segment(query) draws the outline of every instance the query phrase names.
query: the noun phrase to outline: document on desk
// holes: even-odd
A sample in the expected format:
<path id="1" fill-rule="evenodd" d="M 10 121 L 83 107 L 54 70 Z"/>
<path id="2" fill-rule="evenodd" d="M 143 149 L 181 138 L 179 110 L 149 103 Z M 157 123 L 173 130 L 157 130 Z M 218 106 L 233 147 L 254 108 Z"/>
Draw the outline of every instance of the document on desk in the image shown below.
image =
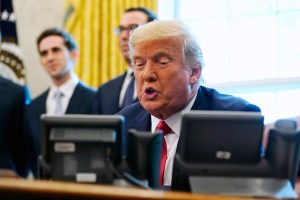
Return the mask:
<path id="1" fill-rule="evenodd" d="M 287 198 L 292 199 L 296 199 L 298 195 L 297 194 L 288 179 L 264 178 L 252 178 L 246 177 L 248 178 L 240 177 L 210 177 L 190 176 L 189 181 L 191 188 L 192 193 L 203 193 L 229 195 L 243 196 L 260 197 L 269 197 L 277 199 Z"/>

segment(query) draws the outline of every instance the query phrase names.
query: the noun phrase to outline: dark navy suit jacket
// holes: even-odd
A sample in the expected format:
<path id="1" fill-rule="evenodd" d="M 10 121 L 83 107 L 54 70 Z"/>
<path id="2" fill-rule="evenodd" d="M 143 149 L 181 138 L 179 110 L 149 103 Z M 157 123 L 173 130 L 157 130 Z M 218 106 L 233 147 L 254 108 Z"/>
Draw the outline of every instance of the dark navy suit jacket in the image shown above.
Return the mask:
<path id="1" fill-rule="evenodd" d="M 209 88 L 200 86 L 196 99 L 191 109 L 192 110 L 218 110 L 223 111 L 221 110 L 227 111 L 225 110 L 232 111 L 246 111 L 259 112 L 261 111 L 259 107 L 253 104 L 252 104 L 241 98 L 219 93 L 219 92 L 214 89 Z M 135 129 L 139 131 L 151 131 L 151 115 L 143 108 L 139 102 L 129 106 L 117 113 L 117 115 L 124 115 L 126 124 L 125 127 L 125 134 L 123 144 L 122 146 L 123 156 L 126 155 L 127 143 L 127 135 L 129 129 Z"/>
<path id="2" fill-rule="evenodd" d="M 24 111 L 26 103 L 30 102 L 29 90 L 25 87 L 16 84 L 4 78 L 0 77 L 0 143 L 0 168 L 10 169 L 22 177 L 26 177 L 28 174 L 28 167 L 27 142 L 28 139 L 24 131 Z"/>
<path id="3" fill-rule="evenodd" d="M 96 97 L 94 102 L 93 111 L 96 114 L 102 114 L 109 115 L 117 113 L 121 109 L 119 106 L 120 93 L 121 93 L 122 86 L 126 76 L 126 71 L 125 73 L 105 83 L 98 88 L 96 95 Z M 138 101 L 137 98 L 136 101 Z"/>
<path id="4" fill-rule="evenodd" d="M 42 114 L 46 113 L 46 101 L 49 91 L 49 89 L 43 93 L 39 96 L 34 99 L 33 100 L 28 107 L 26 111 L 27 119 L 26 127 L 28 132 L 31 136 L 33 138 L 32 143 L 30 146 L 33 147 L 31 151 L 33 163 L 32 170 L 35 176 L 37 172 L 37 158 L 41 153 L 41 122 L 40 118 Z M 72 95 L 66 110 L 66 114 L 92 114 L 93 103 L 95 96 L 95 90 L 89 87 L 84 85 L 83 83 L 79 82 L 76 87 Z"/>

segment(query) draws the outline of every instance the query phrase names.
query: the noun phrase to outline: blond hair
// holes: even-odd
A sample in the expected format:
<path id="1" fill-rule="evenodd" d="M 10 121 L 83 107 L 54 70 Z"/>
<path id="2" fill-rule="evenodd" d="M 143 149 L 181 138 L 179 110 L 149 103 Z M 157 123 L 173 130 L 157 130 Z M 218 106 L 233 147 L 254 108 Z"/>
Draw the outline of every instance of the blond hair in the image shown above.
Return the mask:
<path id="1" fill-rule="evenodd" d="M 132 31 L 130 36 L 129 41 L 130 54 L 132 54 L 136 45 L 143 42 L 157 40 L 174 37 L 178 37 L 182 38 L 183 42 L 182 47 L 183 61 L 186 66 L 192 66 L 198 63 L 201 70 L 204 65 L 202 51 L 196 39 L 190 31 L 187 25 L 182 22 L 178 20 L 156 20 L 158 21 L 153 21 L 146 24 L 140 25 L 136 30 Z"/>

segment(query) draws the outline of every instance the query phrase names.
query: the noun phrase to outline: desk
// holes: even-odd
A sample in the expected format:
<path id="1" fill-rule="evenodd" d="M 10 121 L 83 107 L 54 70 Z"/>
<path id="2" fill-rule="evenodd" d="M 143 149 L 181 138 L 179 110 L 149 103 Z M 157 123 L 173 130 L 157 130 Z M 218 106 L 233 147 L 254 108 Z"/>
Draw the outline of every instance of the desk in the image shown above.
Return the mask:
<path id="1" fill-rule="evenodd" d="M 105 199 L 144 200 L 177 200 L 181 199 L 188 200 L 230 200 L 253 200 L 257 198 L 245 197 L 239 197 L 215 195 L 194 194 L 181 192 L 159 191 L 151 190 L 153 191 L 130 187 L 121 187 L 113 186 L 88 184 L 64 182 L 39 180 L 29 180 L 9 178 L 0 178 L 0 195 L 1 199 L 13 200 L 22 199 L 29 199 L 33 200 L 42 199 L 67 199 L 71 200 L 80 199 Z M 265 198 L 258 198 L 258 200 L 262 200 Z"/>

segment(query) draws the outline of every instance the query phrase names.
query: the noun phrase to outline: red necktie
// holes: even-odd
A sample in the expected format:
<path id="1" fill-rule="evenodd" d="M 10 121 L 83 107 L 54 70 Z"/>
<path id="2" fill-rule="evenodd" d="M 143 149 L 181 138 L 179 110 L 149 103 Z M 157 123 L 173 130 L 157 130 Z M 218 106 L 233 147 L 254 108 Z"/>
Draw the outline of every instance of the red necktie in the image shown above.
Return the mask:
<path id="1" fill-rule="evenodd" d="M 164 175 L 164 171 L 165 165 L 167 158 L 167 148 L 166 141 L 164 137 L 164 136 L 168 134 L 173 130 L 164 122 L 166 121 L 160 121 L 157 126 L 156 129 L 157 130 L 161 130 L 163 132 L 162 147 L 161 166 L 160 164 L 160 184 L 163 185 Z"/>

